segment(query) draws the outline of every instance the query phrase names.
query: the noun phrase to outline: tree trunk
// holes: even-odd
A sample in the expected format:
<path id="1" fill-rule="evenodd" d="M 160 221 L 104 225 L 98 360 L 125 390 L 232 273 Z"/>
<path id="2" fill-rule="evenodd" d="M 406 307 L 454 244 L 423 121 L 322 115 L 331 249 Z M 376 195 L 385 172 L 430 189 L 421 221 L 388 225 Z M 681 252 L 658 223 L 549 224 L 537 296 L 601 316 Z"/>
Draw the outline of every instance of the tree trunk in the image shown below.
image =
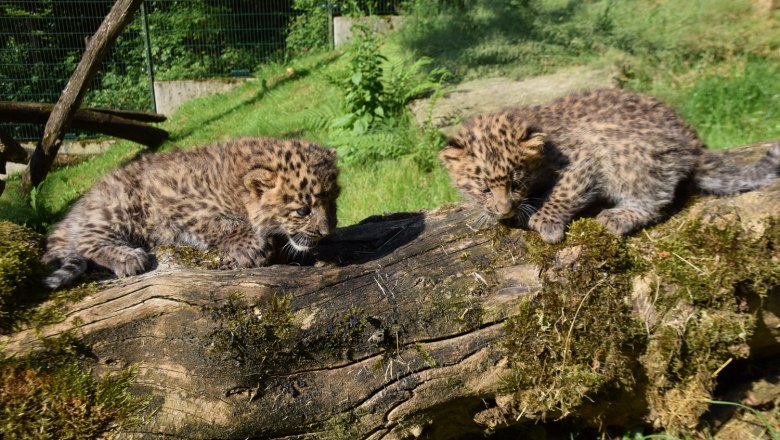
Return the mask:
<path id="1" fill-rule="evenodd" d="M 166 116 L 153 113 L 136 111 L 105 109 L 79 109 L 73 115 L 69 126 L 74 128 L 108 135 L 125 139 L 155 148 L 168 138 L 168 134 L 165 130 L 144 124 L 143 122 L 161 122 L 165 120 Z M 52 112 L 53 105 L 36 103 L 0 101 L 0 120 L 5 122 L 28 123 L 45 123 Z"/>
<path id="2" fill-rule="evenodd" d="M 139 7 L 143 0 L 117 0 L 99 28 L 89 41 L 85 52 L 79 64 L 66 85 L 46 124 L 42 138 L 38 145 L 22 178 L 23 186 L 27 188 L 38 186 L 45 178 L 53 162 L 73 115 L 80 106 L 86 90 L 98 69 L 108 50 L 125 27 L 132 19 L 133 14 Z"/>
<path id="3" fill-rule="evenodd" d="M 562 245 L 546 246 L 531 232 L 497 225 L 476 231 L 472 225 L 478 214 L 461 206 L 448 206 L 429 212 L 384 215 L 339 230 L 318 247 L 316 266 L 281 265 L 242 271 L 195 270 L 163 264 L 148 274 L 110 282 L 105 289 L 67 308 L 64 321 L 39 330 L 26 330 L 2 339 L 7 352 L 22 352 L 37 345 L 39 340 L 75 327 L 95 355 L 97 372 L 138 365 L 135 391 L 152 395 L 151 412 L 141 425 L 126 431 L 133 438 L 393 438 L 452 438 L 518 428 L 547 419 L 577 420 L 588 425 L 633 427 L 643 422 L 674 430 L 692 429 L 707 406 L 705 402 L 729 361 L 776 355 L 780 346 L 780 292 L 778 288 L 778 213 L 780 209 L 780 182 L 776 181 L 761 190 L 729 197 L 700 197 L 665 222 L 626 239 L 614 239 L 592 220 L 576 221 Z M 734 157 L 749 159 L 766 150 L 767 144 L 729 151 Z M 748 271 L 731 279 L 720 268 L 725 266 Z M 699 287 L 712 279 L 716 287 L 700 296 Z"/>

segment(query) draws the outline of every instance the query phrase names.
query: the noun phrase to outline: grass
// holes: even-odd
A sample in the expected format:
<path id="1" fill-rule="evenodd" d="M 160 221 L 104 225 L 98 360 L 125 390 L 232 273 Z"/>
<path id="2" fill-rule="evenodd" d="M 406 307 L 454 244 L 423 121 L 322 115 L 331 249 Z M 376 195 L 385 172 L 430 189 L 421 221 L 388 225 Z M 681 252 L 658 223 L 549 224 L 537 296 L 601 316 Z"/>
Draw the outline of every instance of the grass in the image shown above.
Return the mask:
<path id="1" fill-rule="evenodd" d="M 668 99 L 699 132 L 706 143 L 712 148 L 722 148 L 780 137 L 780 80 L 780 61 L 765 59 L 751 59 L 728 67 L 723 71 L 704 76 L 693 84 L 682 89 L 682 94 L 663 86 L 656 87 L 655 94 Z"/>
<path id="2" fill-rule="evenodd" d="M 202 98 L 185 104 L 162 126 L 171 133 L 170 140 L 159 149 L 186 148 L 241 136 L 301 137 L 338 148 L 342 172 L 340 182 L 343 189 L 339 204 L 340 226 L 354 224 L 369 215 L 393 211 L 412 211 L 456 200 L 457 196 L 443 170 L 436 168 L 432 172 L 422 171 L 414 161 L 363 163 L 367 159 L 359 157 L 351 164 L 344 161 L 351 151 L 392 151 L 399 148 L 403 152 L 426 151 L 429 163 L 439 145 L 432 145 L 411 117 L 401 117 L 393 125 L 365 136 L 335 135 L 328 130 L 329 121 L 340 114 L 341 94 L 334 80 L 344 71 L 343 60 L 339 51 L 306 57 L 288 65 L 276 64 L 264 66 L 256 75 L 257 79 L 227 93 Z M 142 149 L 127 142 L 118 142 L 108 153 L 89 161 L 53 171 L 32 199 L 18 192 L 18 180 L 11 180 L 0 201 L 0 219 L 28 225 L 43 233 L 67 212 L 68 207 L 101 176 L 137 155 Z"/>
<path id="3" fill-rule="evenodd" d="M 399 35 L 400 43 L 418 56 L 432 57 L 437 65 L 445 65 L 460 77 L 466 79 L 498 74 L 522 77 L 553 71 L 562 66 L 621 61 L 632 70 L 642 70 L 645 79 L 660 78 L 662 74 L 697 68 L 744 55 L 770 55 L 778 45 L 777 25 L 771 21 L 758 18 L 749 0 L 695 0 L 684 2 L 669 0 L 652 1 L 630 0 L 623 1 L 601 0 L 582 2 L 566 0 L 524 0 L 512 1 L 476 0 L 471 2 L 417 1 L 408 8 L 409 21 Z"/>

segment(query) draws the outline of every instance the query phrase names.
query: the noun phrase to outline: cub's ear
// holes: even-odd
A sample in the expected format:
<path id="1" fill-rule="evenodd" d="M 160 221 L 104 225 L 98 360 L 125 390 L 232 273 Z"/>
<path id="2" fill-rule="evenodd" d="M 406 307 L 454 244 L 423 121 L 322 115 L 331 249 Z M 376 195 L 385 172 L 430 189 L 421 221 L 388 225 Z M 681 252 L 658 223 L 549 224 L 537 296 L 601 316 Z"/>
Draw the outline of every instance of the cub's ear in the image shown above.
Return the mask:
<path id="1" fill-rule="evenodd" d="M 243 178 L 243 183 L 246 188 L 258 195 L 274 187 L 276 182 L 277 174 L 276 172 L 263 168 L 259 168 L 249 171 Z"/>
<path id="2" fill-rule="evenodd" d="M 466 155 L 466 151 L 457 139 L 453 138 L 448 141 L 446 147 L 439 152 L 439 158 L 445 163 L 460 161 Z"/>
<path id="3" fill-rule="evenodd" d="M 526 153 L 524 154 L 537 156 L 541 155 L 544 148 L 544 143 L 547 139 L 547 133 L 537 132 L 529 134 L 527 138 L 520 142 L 520 149 Z"/>

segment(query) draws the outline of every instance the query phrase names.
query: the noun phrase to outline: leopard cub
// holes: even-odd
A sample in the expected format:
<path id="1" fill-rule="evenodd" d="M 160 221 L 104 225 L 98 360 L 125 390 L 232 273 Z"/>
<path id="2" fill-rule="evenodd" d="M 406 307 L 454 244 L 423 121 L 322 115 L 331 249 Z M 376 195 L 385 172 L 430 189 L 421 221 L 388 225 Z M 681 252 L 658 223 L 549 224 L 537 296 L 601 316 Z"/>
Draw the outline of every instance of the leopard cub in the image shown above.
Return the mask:
<path id="1" fill-rule="evenodd" d="M 287 242 L 291 252 L 305 252 L 333 231 L 336 224 L 336 200 L 339 194 L 334 151 L 305 141 L 264 138 L 240 138 L 231 141 L 190 150 L 179 150 L 163 154 L 150 154 L 107 175 L 77 202 L 67 216 L 57 224 L 48 239 L 44 261 L 58 267 L 45 281 L 48 286 L 55 289 L 70 283 L 87 268 L 88 263 L 110 269 L 119 277 L 138 274 L 150 268 L 149 248 L 170 245 L 187 245 L 202 250 L 213 248 L 220 250 L 233 267 L 256 267 L 268 264 L 274 252 L 272 237 L 280 236 Z"/>
<path id="2" fill-rule="evenodd" d="M 466 124 L 439 154 L 455 184 L 465 195 L 484 208 L 487 220 L 518 218 L 540 234 L 546 243 L 563 241 L 566 224 L 576 215 L 597 200 L 606 202 L 609 207 L 599 212 L 596 219 L 615 235 L 623 235 L 662 218 L 663 211 L 672 201 L 681 182 L 691 179 L 701 191 L 717 194 L 729 194 L 758 188 L 780 175 L 780 145 L 776 145 L 754 164 L 740 166 L 707 149 L 697 135 L 674 110 L 654 98 L 627 91 L 606 89 L 569 95 L 545 105 L 509 109 L 477 117 Z"/>

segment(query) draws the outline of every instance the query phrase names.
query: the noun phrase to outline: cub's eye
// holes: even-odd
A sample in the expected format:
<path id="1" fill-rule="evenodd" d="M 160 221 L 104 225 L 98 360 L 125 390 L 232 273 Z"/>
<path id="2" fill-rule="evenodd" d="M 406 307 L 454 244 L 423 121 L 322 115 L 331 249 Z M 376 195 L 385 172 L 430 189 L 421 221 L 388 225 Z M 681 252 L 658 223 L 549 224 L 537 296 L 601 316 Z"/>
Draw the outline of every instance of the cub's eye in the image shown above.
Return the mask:
<path id="1" fill-rule="evenodd" d="M 311 211 L 310 207 L 306 206 L 305 207 L 299 208 L 296 211 L 297 214 L 302 217 L 309 215 L 311 212 Z"/>
<path id="2" fill-rule="evenodd" d="M 487 194 L 485 193 L 489 193 L 491 192 L 490 188 L 486 187 L 481 190 L 481 192 Z"/>

